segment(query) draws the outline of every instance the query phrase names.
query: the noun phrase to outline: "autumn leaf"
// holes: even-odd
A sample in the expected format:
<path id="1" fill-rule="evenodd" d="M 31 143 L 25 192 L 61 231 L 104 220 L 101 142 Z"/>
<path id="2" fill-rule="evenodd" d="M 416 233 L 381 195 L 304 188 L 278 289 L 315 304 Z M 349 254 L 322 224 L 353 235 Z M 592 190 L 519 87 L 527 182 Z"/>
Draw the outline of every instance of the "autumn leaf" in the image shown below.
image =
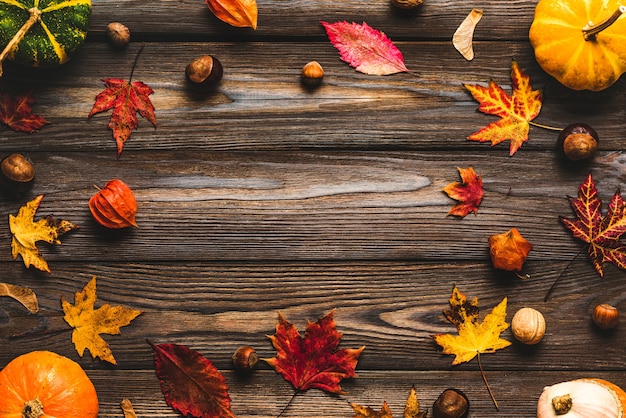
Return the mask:
<path id="1" fill-rule="evenodd" d="M 137 418 L 137 416 L 135 412 L 132 404 L 130 400 L 128 399 L 123 399 L 120 404 L 121 407 L 124 414 L 124 418 Z"/>
<path id="2" fill-rule="evenodd" d="M 94 105 L 88 116 L 89 117 L 101 112 L 113 109 L 112 115 L 108 126 L 112 131 L 117 144 L 117 150 L 118 158 L 121 154 L 125 143 L 129 138 L 133 130 L 137 129 L 138 125 L 138 120 L 137 113 L 150 121 L 155 128 L 156 126 L 156 120 L 154 112 L 154 108 L 150 100 L 149 95 L 153 93 L 152 88 L 140 81 L 129 82 L 125 80 L 114 78 L 107 78 L 102 80 L 104 81 L 106 88 L 96 96 Z"/>
<path id="3" fill-rule="evenodd" d="M 0 91 L 0 122 L 6 125 L 14 131 L 32 133 L 39 129 L 48 122 L 42 117 L 32 113 L 32 107 L 34 103 L 34 98 L 32 92 L 17 94 L 4 90 Z"/>
<path id="4" fill-rule="evenodd" d="M 491 258 L 494 268 L 509 271 L 519 272 L 533 247 L 519 232 L 515 227 L 506 232 L 490 236 L 488 240 Z"/>
<path id="5" fill-rule="evenodd" d="M 587 243 L 587 251 L 590 259 L 596 271 L 600 276 L 604 278 L 604 263 L 611 263 L 621 269 L 626 269 L 626 245 L 619 239 L 626 231 L 626 206 L 618 188 L 609 203 L 607 215 L 603 217 L 601 209 L 602 203 L 598 196 L 598 191 L 590 173 L 586 180 L 579 186 L 578 197 L 569 199 L 576 219 L 571 219 L 560 216 L 560 218 L 564 225 L 572 232 L 573 236 Z"/>
<path id="6" fill-rule="evenodd" d="M 480 354 L 493 353 L 497 350 L 510 346 L 511 342 L 500 338 L 500 334 L 510 326 L 505 322 L 507 301 L 506 297 L 479 323 L 479 309 L 477 297 L 469 302 L 467 298 L 455 285 L 449 301 L 450 309 L 442 311 L 449 322 L 456 326 L 459 335 L 439 334 L 434 336 L 435 342 L 444 348 L 442 353 L 456 355 L 451 365 L 457 365 L 471 360 L 477 357 L 482 376 L 496 408 L 498 406 L 485 377 L 480 358 Z"/>
<path id="7" fill-rule="evenodd" d="M 230 409 L 231 400 L 228 392 L 229 388 L 224 377 L 214 366 L 211 361 L 204 357 L 200 353 L 182 345 L 172 344 L 161 344 L 157 345 L 150 343 L 153 348 L 156 374 L 160 382 L 161 390 L 168 405 L 185 416 L 191 416 L 201 418 L 235 418 Z"/>
<path id="8" fill-rule="evenodd" d="M 236 27 L 250 27 L 256 30 L 257 26 L 258 11 L 256 1 L 257 0 L 206 0 L 207 5 L 211 12 L 218 18 L 226 23 Z"/>
<path id="9" fill-rule="evenodd" d="M 17 216 L 9 215 L 9 224 L 12 235 L 12 256 L 14 260 L 20 254 L 27 269 L 32 265 L 36 268 L 43 271 L 50 272 L 48 264 L 40 254 L 36 246 L 36 241 L 44 241 L 51 244 L 60 244 L 59 236 L 79 227 L 66 220 L 55 220 L 50 215 L 35 222 L 34 219 L 35 214 L 44 196 L 40 195 L 35 198 L 19 209 Z"/>
<path id="10" fill-rule="evenodd" d="M 333 317 L 334 311 L 312 323 L 308 322 L 304 337 L 302 337 L 294 325 L 290 323 L 279 313 L 279 322 L 276 327 L 276 332 L 274 336 L 268 336 L 277 352 L 277 356 L 273 358 L 264 360 L 294 386 L 297 391 L 304 391 L 311 388 L 316 388 L 330 393 L 343 394 L 340 384 L 342 379 L 356 376 L 355 369 L 364 346 L 357 349 L 337 349 L 343 335 L 337 331 Z"/>
<path id="11" fill-rule="evenodd" d="M 453 35 L 453 45 L 461 54 L 466 60 L 470 61 L 474 58 L 473 43 L 474 30 L 481 19 L 483 14 L 483 11 L 479 9 L 472 9 L 470 12 L 459 26 Z"/>
<path id="12" fill-rule="evenodd" d="M 510 97 L 496 82 L 491 81 L 487 87 L 465 84 L 465 87 L 480 104 L 478 109 L 484 113 L 501 117 L 498 121 L 491 123 L 471 135 L 466 139 L 481 142 L 490 142 L 495 145 L 510 139 L 510 153 L 511 157 L 528 139 L 530 122 L 539 115 L 542 104 L 542 94 L 540 90 L 533 90 L 530 82 L 530 78 L 521 71 L 517 63 L 513 60 L 512 65 L 511 76 L 513 92 Z"/>
<path id="13" fill-rule="evenodd" d="M 461 182 L 454 182 L 447 185 L 443 190 L 450 198 L 461 201 L 451 208 L 447 215 L 463 217 L 472 212 L 476 214 L 484 193 L 483 188 L 482 178 L 476 174 L 472 167 L 465 169 L 459 167 L 458 170 L 461 177 Z"/>
<path id="14" fill-rule="evenodd" d="M 392 414 L 386 401 L 385 400 L 380 411 L 376 411 L 370 407 L 363 407 L 354 403 L 350 403 L 350 405 L 353 409 L 355 413 L 354 418 L 393 418 Z M 427 411 L 419 412 L 419 404 L 416 392 L 414 387 L 412 387 L 407 400 L 404 411 L 403 418 L 425 418 L 427 414 Z"/>
<path id="15" fill-rule="evenodd" d="M 117 364 L 108 344 L 99 334 L 106 334 L 115 335 L 120 334 L 120 328 L 128 324 L 143 312 L 125 307 L 120 305 L 116 306 L 105 304 L 94 310 L 96 299 L 96 277 L 94 276 L 80 292 L 75 293 L 74 306 L 62 297 L 62 307 L 65 314 L 64 319 L 73 329 L 72 340 L 78 353 L 82 357 L 86 348 L 90 351 L 93 358 L 97 357 L 112 364 Z"/>
<path id="16" fill-rule="evenodd" d="M 370 75 L 389 75 L 401 72 L 409 72 L 404 63 L 403 55 L 386 35 L 364 23 L 360 25 L 354 22 L 350 24 L 346 21 L 333 23 L 322 22 L 328 37 L 333 46 L 339 51 L 341 59 L 346 62 L 360 72 Z"/>
<path id="17" fill-rule="evenodd" d="M 0 283 L 0 296 L 7 296 L 12 298 L 21 303 L 25 307 L 29 310 L 29 312 L 34 314 L 39 311 L 38 302 L 36 295 L 33 290 L 29 288 L 6 283 Z"/>

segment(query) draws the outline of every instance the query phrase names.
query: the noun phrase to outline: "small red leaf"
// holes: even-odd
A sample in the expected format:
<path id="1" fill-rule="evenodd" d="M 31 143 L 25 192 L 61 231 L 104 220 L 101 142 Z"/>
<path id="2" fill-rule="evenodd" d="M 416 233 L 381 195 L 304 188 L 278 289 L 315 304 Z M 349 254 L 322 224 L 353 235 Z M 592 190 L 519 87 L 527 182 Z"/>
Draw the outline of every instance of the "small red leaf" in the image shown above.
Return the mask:
<path id="1" fill-rule="evenodd" d="M 311 388 L 317 388 L 332 393 L 340 394 L 344 393 L 339 384 L 342 379 L 356 376 L 355 370 L 360 354 L 365 347 L 363 346 L 357 349 L 337 349 L 342 336 L 336 329 L 333 317 L 334 311 L 312 323 L 308 323 L 304 337 L 302 337 L 294 325 L 289 323 L 280 313 L 275 335 L 269 337 L 274 347 L 277 351 L 277 357 L 264 360 L 294 386 L 296 390 L 304 391 Z"/>
<path id="2" fill-rule="evenodd" d="M 161 344 L 157 345 L 151 344 L 154 352 L 156 371 L 165 400 L 170 406 L 182 414 L 200 418 L 235 418 L 230 409 L 230 398 L 224 376 L 214 367 L 211 361 L 202 356 L 199 352 L 192 350 L 185 346 L 174 344 Z"/>
<path id="3" fill-rule="evenodd" d="M 34 100 L 32 93 L 17 94 L 13 94 L 6 91 L 0 91 L 0 121 L 15 131 L 31 133 L 41 128 L 44 124 L 48 123 L 43 117 L 32 114 L 32 107 Z"/>
<path id="4" fill-rule="evenodd" d="M 384 33 L 374 29 L 365 23 L 361 24 L 344 22 L 329 23 L 322 21 L 330 41 L 340 53 L 341 59 L 349 64 L 358 71 L 370 75 L 387 75 L 409 71 L 405 65 L 402 53 L 398 49 Z"/>
<path id="5" fill-rule="evenodd" d="M 482 178 L 476 174 L 471 166 L 466 169 L 458 167 L 462 182 L 453 182 L 444 187 L 443 191 L 451 198 L 459 201 L 447 214 L 462 217 L 472 212 L 476 214 L 483 197 L 484 192 L 483 187 Z"/>
<path id="6" fill-rule="evenodd" d="M 155 128 L 156 126 L 156 120 L 154 112 L 154 108 L 148 96 L 153 93 L 153 89 L 140 81 L 130 82 L 121 79 L 113 78 L 103 79 L 106 88 L 96 96 L 95 104 L 87 117 L 91 117 L 95 114 L 111 109 L 114 109 L 109 123 L 109 127 L 112 131 L 117 144 L 118 158 L 121 154 L 125 143 L 130 137 L 132 131 L 138 127 L 138 120 L 137 113 L 150 121 Z"/>

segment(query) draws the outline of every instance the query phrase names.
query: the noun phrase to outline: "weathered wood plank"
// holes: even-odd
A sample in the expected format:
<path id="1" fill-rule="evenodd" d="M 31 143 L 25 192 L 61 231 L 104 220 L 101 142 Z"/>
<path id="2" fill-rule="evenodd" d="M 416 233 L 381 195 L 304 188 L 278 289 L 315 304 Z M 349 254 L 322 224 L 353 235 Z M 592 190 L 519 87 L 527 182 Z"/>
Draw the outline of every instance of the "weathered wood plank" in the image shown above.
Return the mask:
<path id="1" fill-rule="evenodd" d="M 273 334 L 279 311 L 303 332 L 307 319 L 312 321 L 334 309 L 338 329 L 343 333 L 342 347 L 366 347 L 359 366 L 364 370 L 477 370 L 476 362 L 451 367 L 452 356 L 443 355 L 430 336 L 439 333 L 456 333 L 454 329 L 440 312 L 447 307 L 453 283 L 470 297 L 478 296 L 483 316 L 506 296 L 508 300 L 507 321 L 520 307 L 531 306 L 542 311 L 548 324 L 545 339 L 536 346 L 528 347 L 516 342 L 511 347 L 482 358 L 485 369 L 515 372 L 534 370 L 565 370 L 626 371 L 626 362 L 622 349 L 625 330 L 620 326 L 612 332 L 601 332 L 591 324 L 590 314 L 595 304 L 607 302 L 622 308 L 625 301 L 626 287 L 622 274 L 608 268 L 606 278 L 602 279 L 583 261 L 571 265 L 549 300 L 542 302 L 547 290 L 566 263 L 531 264 L 532 278 L 523 281 L 510 274 L 496 273 L 490 265 L 453 262 L 432 264 L 407 262 L 351 263 L 163 263 L 63 263 L 55 266 L 52 274 L 23 273 L 18 263 L 0 263 L 0 273 L 4 281 L 29 286 L 39 295 L 41 312 L 31 316 L 17 302 L 4 298 L 0 310 L 0 340 L 5 348 L 0 353 L 0 365 L 21 353 L 45 347 L 78 360 L 70 338 L 71 330 L 62 319 L 61 298 L 73 302 L 74 296 L 94 275 L 98 279 L 98 304 L 120 304 L 145 312 L 117 336 L 106 336 L 121 369 L 151 369 L 152 355 L 146 339 L 159 343 L 171 342 L 185 344 L 206 353 L 220 369 L 231 369 L 230 356 L 239 345 L 253 345 L 264 359 L 275 353 L 266 335 Z M 87 369 L 108 369 L 107 365 L 89 359 L 89 353 L 80 362 Z M 509 329 L 502 336 L 515 342 Z"/>
<path id="2" fill-rule="evenodd" d="M 151 97 L 155 106 L 158 126 L 155 130 L 147 120 L 140 118 L 139 127 L 126 144 L 124 156 L 142 150 L 325 149 L 404 149 L 433 150 L 476 149 L 477 144 L 466 140 L 467 136 L 497 119 L 477 111 L 477 104 L 463 86 L 464 83 L 485 85 L 493 79 L 510 92 L 510 64 L 514 58 L 531 77 L 535 88 L 544 88 L 544 106 L 536 122 L 563 128 L 572 122 L 584 122 L 595 127 L 601 136 L 600 149 L 622 149 L 621 133 L 626 130 L 624 112 L 626 106 L 622 83 L 602 93 L 574 92 L 560 86 L 537 67 L 527 42 L 478 42 L 476 59 L 469 64 L 446 42 L 405 43 L 400 46 L 414 75 L 407 74 L 379 77 L 358 73 L 340 60 L 336 50 L 328 43 L 150 43 L 145 46 L 133 79 L 144 81 L 156 91 Z M 106 45 L 93 43 L 85 46 L 74 60 L 53 71 L 31 71 L 7 67 L 7 81 L 35 90 L 35 111 L 51 121 L 41 131 L 30 135 L 4 130 L 0 136 L 0 150 L 46 151 L 67 150 L 102 151 L 115 158 L 115 143 L 107 126 L 111 111 L 86 119 L 97 93 L 103 89 L 102 77 L 128 78 L 139 45 L 135 44 L 123 52 L 113 50 Z M 205 96 L 199 96 L 190 91 L 184 79 L 184 69 L 188 62 L 205 52 L 218 56 L 225 68 L 224 78 L 216 91 Z M 299 81 L 300 68 L 311 59 L 318 59 L 327 70 L 323 85 L 315 91 L 308 91 Z M 555 132 L 533 127 L 523 149 L 554 149 Z M 497 147 L 506 153 L 507 144 Z"/>

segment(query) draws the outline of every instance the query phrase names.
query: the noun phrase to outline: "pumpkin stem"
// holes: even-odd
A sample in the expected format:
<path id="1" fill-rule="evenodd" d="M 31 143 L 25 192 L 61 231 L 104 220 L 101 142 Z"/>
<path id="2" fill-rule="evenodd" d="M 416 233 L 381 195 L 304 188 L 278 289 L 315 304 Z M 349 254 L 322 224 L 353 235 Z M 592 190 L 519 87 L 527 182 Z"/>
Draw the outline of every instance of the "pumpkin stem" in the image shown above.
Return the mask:
<path id="1" fill-rule="evenodd" d="M 19 29 L 0 54 L 0 78 L 2 75 L 2 63 L 8 54 L 12 52 L 17 44 L 22 40 L 24 36 L 36 22 L 38 22 L 42 13 L 37 7 L 32 7 L 34 8 L 29 9 L 30 16 L 29 18 L 20 29 Z"/>
<path id="2" fill-rule="evenodd" d="M 572 406 L 572 400 L 571 395 L 568 394 L 560 396 L 555 396 L 552 400 L 552 405 L 556 415 L 565 415 L 571 410 Z"/>
<path id="3" fill-rule="evenodd" d="M 619 8 L 610 16 L 604 21 L 594 25 L 592 22 L 589 22 L 582 30 L 585 41 L 595 40 L 597 34 L 612 25 L 622 14 L 626 13 L 626 6 L 619 6 Z"/>
<path id="4" fill-rule="evenodd" d="M 25 403 L 22 412 L 22 418 L 38 418 L 44 415 L 43 405 L 39 399 L 35 398 L 34 400 L 30 400 Z"/>

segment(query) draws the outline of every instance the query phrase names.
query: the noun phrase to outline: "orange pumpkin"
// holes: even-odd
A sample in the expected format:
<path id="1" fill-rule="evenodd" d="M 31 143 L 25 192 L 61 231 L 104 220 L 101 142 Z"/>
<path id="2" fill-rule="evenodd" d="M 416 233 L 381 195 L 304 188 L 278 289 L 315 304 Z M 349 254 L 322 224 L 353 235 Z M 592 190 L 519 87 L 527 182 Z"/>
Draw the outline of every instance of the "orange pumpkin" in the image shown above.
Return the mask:
<path id="1" fill-rule="evenodd" d="M 132 191 L 122 180 L 114 179 L 108 182 L 104 188 L 90 198 L 89 203 L 89 207 L 93 217 L 97 222 L 106 227 L 117 229 L 132 226 L 137 226 L 135 219 L 137 208 L 136 200 Z"/>
<path id="2" fill-rule="evenodd" d="M 15 358 L 0 372 L 0 418 L 97 418 L 99 406 L 96 392 L 92 383 L 79 364 L 70 359 L 49 351 L 34 351 Z"/>

